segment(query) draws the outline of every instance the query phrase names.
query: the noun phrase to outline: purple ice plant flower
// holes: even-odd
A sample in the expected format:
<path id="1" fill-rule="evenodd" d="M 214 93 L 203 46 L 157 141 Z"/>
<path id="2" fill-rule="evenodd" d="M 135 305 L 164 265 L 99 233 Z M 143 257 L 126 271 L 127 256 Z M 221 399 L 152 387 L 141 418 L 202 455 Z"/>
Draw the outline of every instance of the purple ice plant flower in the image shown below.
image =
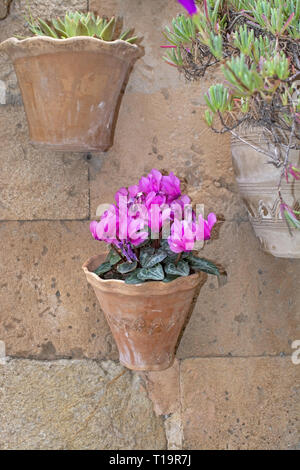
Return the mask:
<path id="1" fill-rule="evenodd" d="M 282 218 L 286 220 L 293 228 L 300 228 L 300 222 L 297 218 L 296 212 L 299 216 L 300 215 L 299 212 L 293 211 L 292 208 L 285 203 L 283 202 L 281 202 L 280 206 L 280 210 Z"/>
<path id="2" fill-rule="evenodd" d="M 178 1 L 187 11 L 190 15 L 193 15 L 197 13 L 197 7 L 194 0 L 178 0 Z"/>
<path id="3" fill-rule="evenodd" d="M 291 175 L 294 179 L 299 180 L 300 180 L 300 169 L 299 169 L 295 167 L 291 164 L 286 169 L 285 174 L 287 183 L 288 181 L 289 183 L 289 175 Z"/>

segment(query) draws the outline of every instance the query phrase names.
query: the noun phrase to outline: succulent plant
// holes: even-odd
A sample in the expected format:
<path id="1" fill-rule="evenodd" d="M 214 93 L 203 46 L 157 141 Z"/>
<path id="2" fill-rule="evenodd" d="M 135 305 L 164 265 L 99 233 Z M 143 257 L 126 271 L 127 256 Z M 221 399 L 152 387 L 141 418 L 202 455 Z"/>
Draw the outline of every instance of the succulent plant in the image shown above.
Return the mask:
<path id="1" fill-rule="evenodd" d="M 117 35 L 117 22 L 115 17 L 108 19 L 97 16 L 93 12 L 83 13 L 77 11 L 75 12 L 67 12 L 64 18 L 57 18 L 49 21 L 45 21 L 40 18 L 34 20 L 31 15 L 27 19 L 30 31 L 35 35 L 42 36 L 46 36 L 58 39 L 64 39 L 79 36 L 87 36 L 97 38 L 106 41 L 112 41 L 118 39 L 124 40 L 129 43 L 134 43 L 138 38 L 135 36 L 130 36 L 131 29 Z"/>
<path id="2" fill-rule="evenodd" d="M 291 149 L 300 150 L 300 0 L 178 0 L 186 9 L 190 16 L 181 15 L 173 20 L 171 29 L 167 27 L 164 34 L 170 44 L 163 47 L 171 48 L 164 59 L 169 63 L 185 73 L 186 78 L 191 80 L 198 79 L 204 75 L 209 67 L 220 64 L 223 75 L 223 83 L 215 84 L 211 86 L 205 96 L 207 107 L 204 116 L 206 123 L 217 133 L 229 132 L 236 138 L 247 144 L 254 146 L 238 135 L 240 125 L 260 126 L 275 147 L 275 155 L 256 146 L 253 148 L 269 157 L 269 163 L 281 169 L 278 185 L 278 191 L 282 212 L 289 225 L 300 229 L 300 214 L 287 206 L 280 191 L 282 178 L 291 176 L 300 181 L 300 168 L 291 168 L 289 153 Z"/>

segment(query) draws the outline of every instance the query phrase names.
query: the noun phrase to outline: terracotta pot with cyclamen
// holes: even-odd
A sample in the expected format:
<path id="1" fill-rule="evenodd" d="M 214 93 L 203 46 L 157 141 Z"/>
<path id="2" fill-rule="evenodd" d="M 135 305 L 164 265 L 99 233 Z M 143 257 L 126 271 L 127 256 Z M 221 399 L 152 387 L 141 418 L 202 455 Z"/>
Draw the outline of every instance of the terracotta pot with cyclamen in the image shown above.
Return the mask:
<path id="1" fill-rule="evenodd" d="M 174 359 L 176 345 L 181 332 L 191 310 L 192 304 L 206 280 L 207 273 L 219 276 L 219 270 L 213 263 L 196 255 L 194 250 L 199 250 L 205 240 L 209 239 L 211 230 L 216 221 L 216 217 L 213 213 L 209 214 L 206 220 L 192 208 L 189 197 L 181 193 L 180 180 L 172 173 L 163 176 L 158 170 L 153 169 L 146 177 L 142 177 L 137 185 L 120 189 L 115 195 L 116 203 L 111 205 L 102 215 L 99 222 L 93 221 L 90 226 L 91 233 L 96 240 L 104 241 L 110 248 L 108 254 L 95 255 L 82 266 L 88 281 L 93 287 L 119 349 L 120 361 L 124 366 L 134 370 L 161 370 L 170 367 Z"/>
<path id="2" fill-rule="evenodd" d="M 231 133 L 233 166 L 242 199 L 248 211 L 250 221 L 264 251 L 278 257 L 300 258 L 300 90 L 299 86 L 300 72 L 300 10 L 298 1 L 281 2 L 277 0 L 225 0 L 217 3 L 206 0 L 197 5 L 194 0 L 178 0 L 188 10 L 189 16 L 181 15 L 173 20 L 173 29 L 167 28 L 165 34 L 169 42 L 165 59 L 193 80 L 202 77 L 207 70 L 220 64 L 224 78 L 221 83 L 212 85 L 205 96 L 208 107 L 205 113 L 205 121 L 216 133 Z"/>
<path id="3" fill-rule="evenodd" d="M 117 115 L 121 91 L 135 61 L 141 54 L 141 49 L 135 44 L 137 37 L 130 37 L 130 30 L 118 36 L 115 17 L 109 20 L 96 16 L 92 13 L 67 12 L 64 19 L 57 18 L 47 22 L 40 19 L 36 21 L 29 17 L 27 21 L 34 36 L 21 40 L 12 37 L 0 44 L 0 52 L 5 52 L 11 59 L 14 65 L 22 95 L 28 122 L 31 140 L 33 144 L 41 145 L 62 151 L 105 151 L 112 145 L 114 128 Z"/>

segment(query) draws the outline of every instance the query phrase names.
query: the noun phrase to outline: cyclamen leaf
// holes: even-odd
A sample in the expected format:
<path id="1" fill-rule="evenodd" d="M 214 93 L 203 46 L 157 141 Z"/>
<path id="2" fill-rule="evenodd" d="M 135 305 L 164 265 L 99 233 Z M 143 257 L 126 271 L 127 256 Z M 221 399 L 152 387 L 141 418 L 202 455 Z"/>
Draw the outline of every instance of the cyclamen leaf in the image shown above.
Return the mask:
<path id="1" fill-rule="evenodd" d="M 135 270 L 137 266 L 137 262 L 136 261 L 131 263 L 129 262 L 123 263 L 117 266 L 117 271 L 122 274 L 125 274 L 131 272 Z"/>
<path id="2" fill-rule="evenodd" d="M 105 273 L 111 270 L 111 266 L 109 262 L 105 262 L 101 264 L 94 272 L 96 275 L 100 276 L 100 275 Z"/>
<path id="3" fill-rule="evenodd" d="M 181 276 L 175 275 L 168 275 L 164 278 L 163 282 L 169 283 L 170 282 L 171 282 Z"/>
<path id="4" fill-rule="evenodd" d="M 121 260 L 121 257 L 112 249 L 111 249 L 106 259 L 106 261 L 110 263 L 111 266 L 113 266 Z"/>
<path id="5" fill-rule="evenodd" d="M 126 277 L 125 282 L 127 284 L 139 284 L 144 283 L 144 280 L 139 279 L 138 276 L 138 272 L 139 274 L 140 269 L 136 269 L 135 271 L 131 273 Z"/>
<path id="6" fill-rule="evenodd" d="M 210 274 L 219 276 L 220 274 L 219 270 L 216 265 L 215 265 L 211 262 L 205 259 L 196 257 L 197 256 L 191 255 L 190 255 L 188 259 L 189 262 L 192 269 L 196 271 L 202 271 L 207 273 Z"/>
<path id="7" fill-rule="evenodd" d="M 167 253 L 163 250 L 158 250 L 157 252 L 151 255 L 150 253 L 145 252 L 141 258 L 141 264 L 143 268 L 150 268 L 154 266 L 162 261 L 167 257 Z"/>
<path id="8" fill-rule="evenodd" d="M 164 276 L 164 271 L 161 264 L 158 264 L 153 267 L 149 268 L 143 268 L 138 272 L 137 277 L 141 280 L 145 281 L 148 280 L 161 281 L 164 279 L 165 275 Z"/>
<path id="9" fill-rule="evenodd" d="M 143 284 L 144 281 L 143 281 L 137 277 L 137 271 L 140 271 L 137 269 L 138 270 L 134 271 L 127 276 L 125 280 L 125 284 Z"/>
<path id="10" fill-rule="evenodd" d="M 188 263 L 186 261 L 180 260 L 177 265 L 174 263 L 169 263 L 165 265 L 165 270 L 166 274 L 171 275 L 184 276 L 188 276 L 190 272 L 190 268 Z"/>
<path id="11" fill-rule="evenodd" d="M 154 255 L 155 251 L 155 249 L 151 247 L 145 247 L 140 250 L 140 261 L 142 266 L 144 266 L 144 264 L 149 257 Z"/>

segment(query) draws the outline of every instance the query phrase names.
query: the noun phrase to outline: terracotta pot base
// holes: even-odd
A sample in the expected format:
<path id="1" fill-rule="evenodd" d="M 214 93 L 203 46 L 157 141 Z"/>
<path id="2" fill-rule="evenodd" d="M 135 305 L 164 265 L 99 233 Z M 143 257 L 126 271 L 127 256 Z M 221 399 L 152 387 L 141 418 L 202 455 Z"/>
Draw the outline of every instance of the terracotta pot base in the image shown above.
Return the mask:
<path id="1" fill-rule="evenodd" d="M 185 277 L 179 278 L 169 283 L 159 282 L 150 282 L 134 285 L 129 285 L 120 280 L 104 280 L 100 278 L 93 272 L 104 260 L 107 255 L 99 255 L 90 259 L 83 265 L 83 269 L 89 282 L 93 287 L 117 345 L 121 364 L 130 369 L 139 371 L 156 370 L 163 370 L 169 368 L 174 360 L 175 350 L 181 331 L 191 312 L 192 302 L 207 278 L 206 273 L 198 273 Z"/>

